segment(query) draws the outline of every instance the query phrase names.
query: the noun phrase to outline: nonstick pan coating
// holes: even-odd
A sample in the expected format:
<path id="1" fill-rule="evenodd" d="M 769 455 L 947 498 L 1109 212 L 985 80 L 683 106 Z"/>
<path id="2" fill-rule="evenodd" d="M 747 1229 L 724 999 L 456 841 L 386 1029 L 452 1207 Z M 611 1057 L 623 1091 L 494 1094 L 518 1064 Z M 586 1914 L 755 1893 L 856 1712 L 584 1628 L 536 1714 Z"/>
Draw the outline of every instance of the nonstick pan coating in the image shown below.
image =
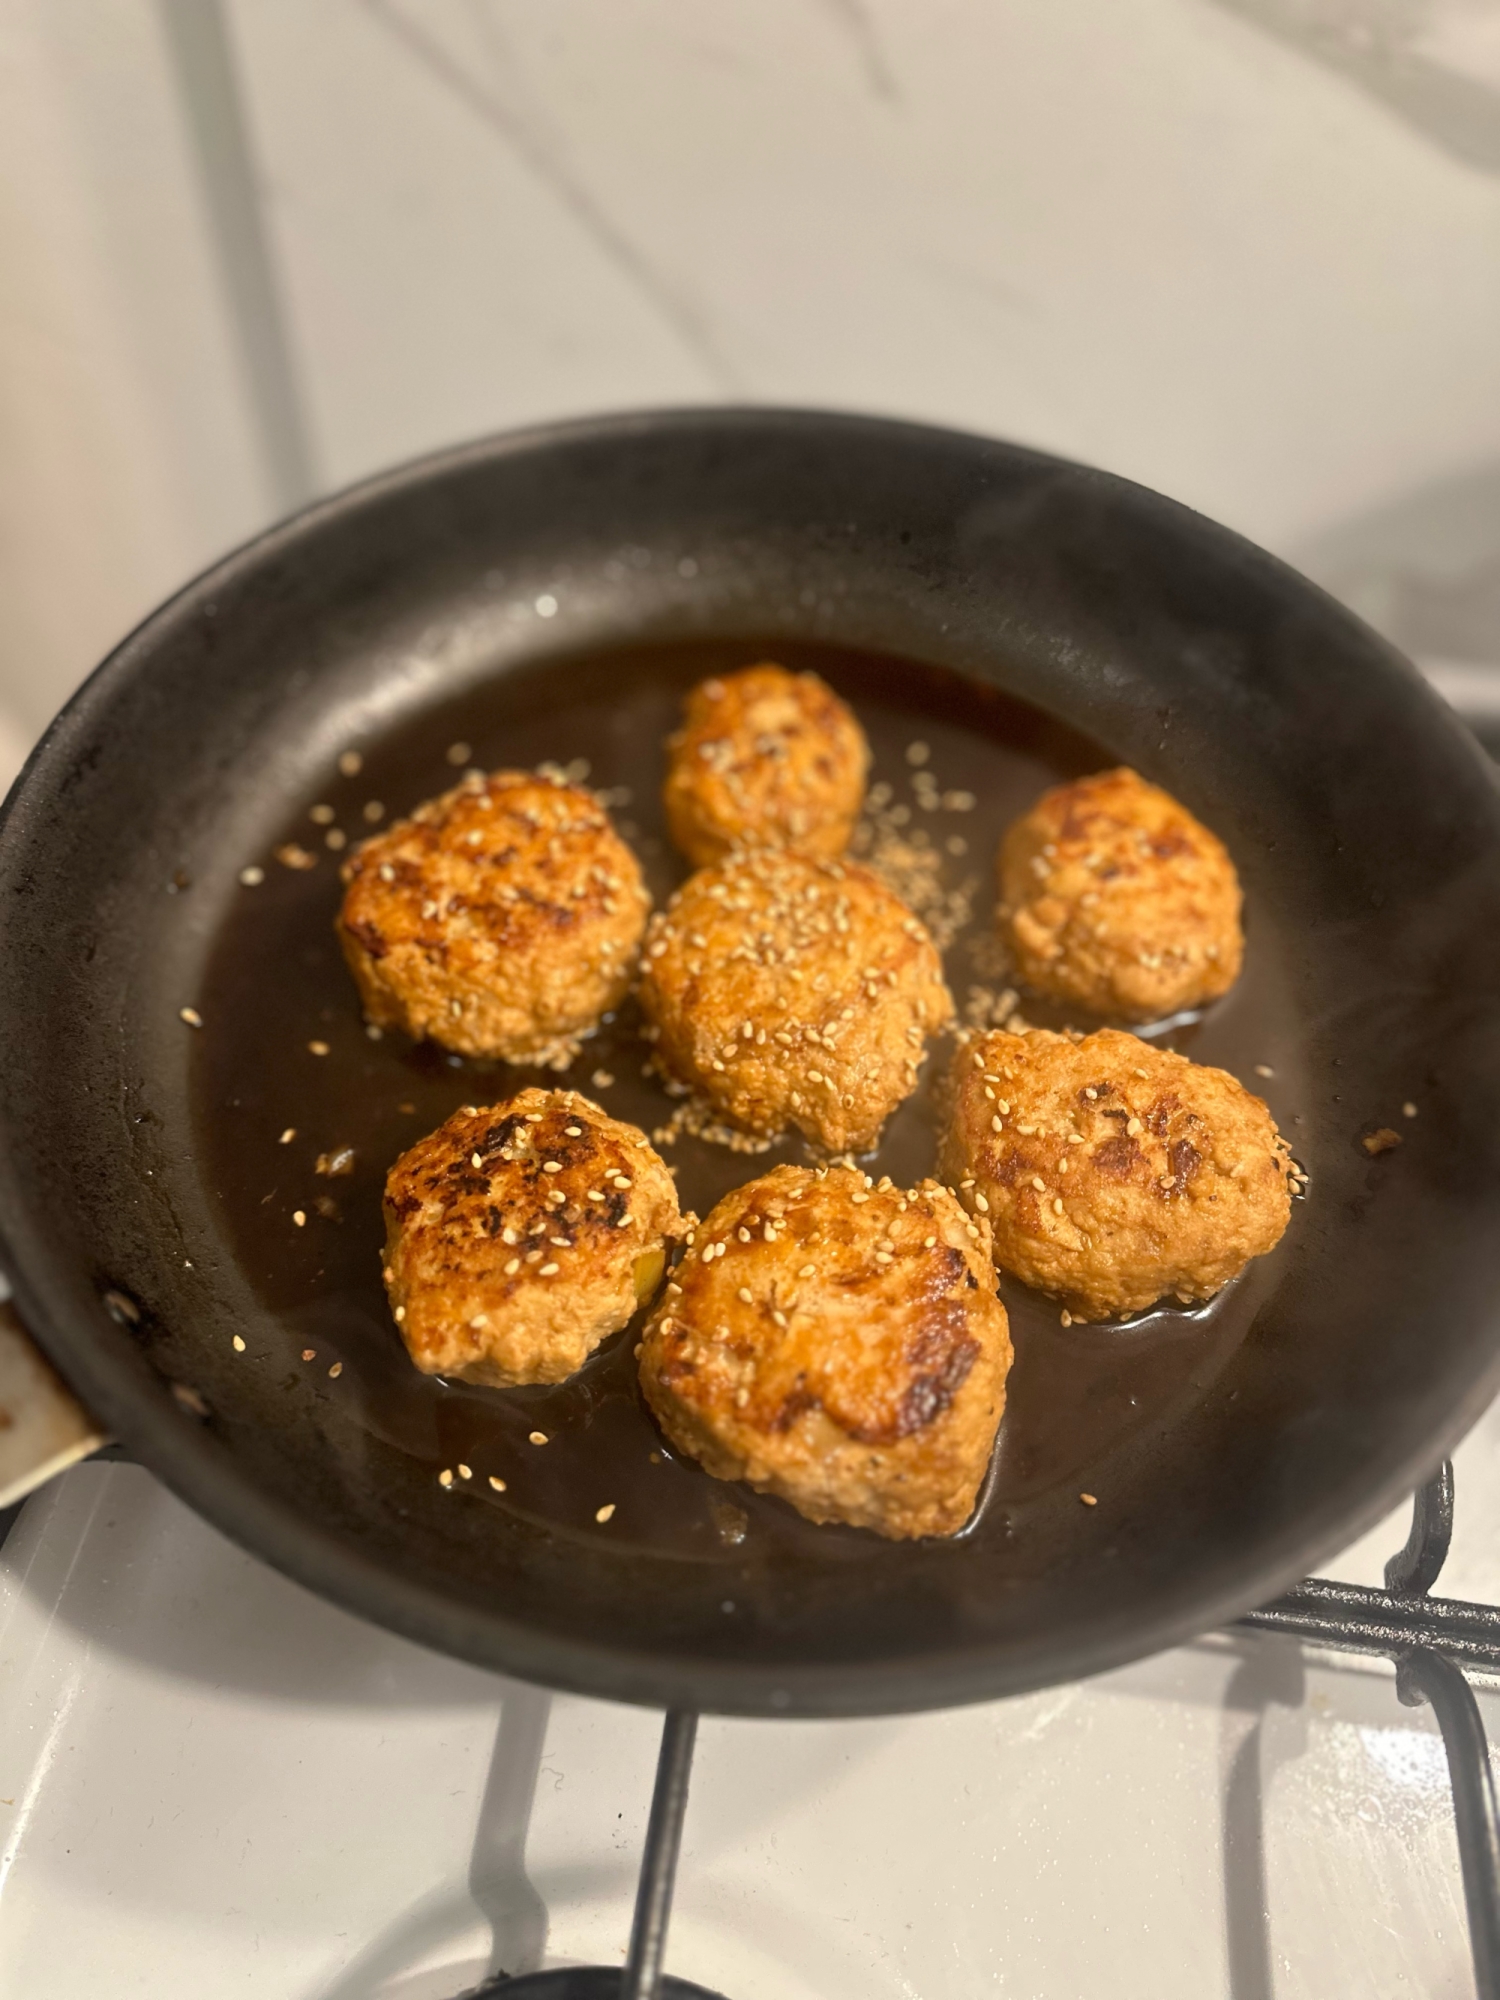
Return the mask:
<path id="1" fill-rule="evenodd" d="M 1308 584 L 1229 534 L 1137 487 L 1007 446 L 912 427 L 814 415 L 721 412 L 626 418 L 503 439 L 425 462 L 315 508 L 202 577 L 123 645 L 66 710 L 22 776 L 0 831 L 0 1234 L 24 1315 L 85 1402 L 178 1492 L 245 1545 L 333 1599 L 449 1653 L 594 1695 L 749 1713 L 864 1713 L 979 1699 L 1093 1671 L 1182 1638 L 1268 1597 L 1394 1504 L 1479 1412 L 1497 1382 L 1500 1142 L 1500 811 L 1479 751 L 1402 660 Z M 539 743 L 552 712 L 629 718 L 705 658 L 818 657 L 889 715 L 889 743 L 924 718 L 1005 749 L 1013 786 L 1094 758 L 1128 761 L 1179 795 L 1229 842 L 1247 887 L 1252 965 L 1245 991 L 1180 1045 L 1211 1060 L 1264 1055 L 1312 1188 L 1281 1248 L 1205 1321 L 1087 1336 L 1123 1359 L 1045 1339 L 1050 1316 L 1005 1287 L 1026 1336 L 1037 1479 L 1006 1465 L 976 1532 L 951 1544 L 888 1545 L 747 1502 L 717 1533 L 708 1503 L 745 1497 L 667 1464 L 658 1526 L 605 1534 L 563 1491 L 501 1506 L 441 1488 L 433 1472 L 472 1422 L 473 1392 L 422 1387 L 422 1431 L 386 1419 L 358 1317 L 299 1319 L 299 1278 L 337 1267 L 375 1183 L 325 1183 L 350 1209 L 277 1252 L 244 1221 L 257 1118 L 329 1126 L 331 1075 L 426 1106 L 502 1094 L 505 1072 L 445 1079 L 430 1058 L 363 1043 L 348 991 L 329 985 L 326 1068 L 300 1086 L 256 1030 L 318 989 L 321 928 L 287 898 L 334 894 L 331 865 L 246 892 L 236 879 L 329 796 L 340 751 L 444 783 L 440 741 Z M 1175 1357 L 1137 1420 L 1115 1422 L 1134 1340 Z M 262 950 L 244 955 L 247 894 L 264 897 Z M 1371 1159 L 1361 1136 L 1399 1125 L 1402 1146 Z M 650 790 L 649 752 L 621 739 L 635 782 Z M 1067 1460 L 1068 1396 L 1088 1449 Z M 243 994 L 242 966 L 258 966 L 265 1002 Z"/>

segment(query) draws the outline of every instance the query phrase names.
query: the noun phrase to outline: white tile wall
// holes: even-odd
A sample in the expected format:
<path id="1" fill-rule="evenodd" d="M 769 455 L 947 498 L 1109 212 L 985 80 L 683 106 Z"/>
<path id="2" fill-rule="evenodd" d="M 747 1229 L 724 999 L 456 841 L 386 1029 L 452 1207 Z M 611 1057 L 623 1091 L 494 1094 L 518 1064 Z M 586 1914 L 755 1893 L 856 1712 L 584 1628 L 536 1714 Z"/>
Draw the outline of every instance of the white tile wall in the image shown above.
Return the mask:
<path id="1" fill-rule="evenodd" d="M 721 0 L 565 0 L 544 9 L 522 0 L 237 0 L 233 12 L 327 476 L 338 480 L 444 437 L 602 404 L 725 395 L 861 406 L 1008 433 L 1129 472 L 1280 546 L 1500 447 L 1500 179 L 1475 172 L 1350 82 L 1206 0 L 1050 0 L 1046 8 L 984 0 L 768 0 L 753 10 Z"/>
<path id="2" fill-rule="evenodd" d="M 261 523 L 270 506 L 233 359 L 233 344 L 156 15 L 146 0 L 9 0 L 0 11 L 0 790 L 22 751 L 76 681 L 123 632 L 197 567 Z"/>
<path id="3" fill-rule="evenodd" d="M 247 0 L 10 0 L 0 22 L 0 740 L 24 741 L 111 638 L 174 582 L 292 498 L 265 438 L 265 340 L 289 352 L 312 481 L 326 487 L 418 450 L 508 424 L 614 406 L 730 397 L 859 406 L 1006 433 L 1144 478 L 1286 552 L 1306 552 L 1365 593 L 1365 515 L 1383 509 L 1376 540 L 1434 484 L 1465 494 L 1500 458 L 1500 136 L 1500 62 L 1484 29 L 1489 0 L 773 0 Z M 223 204 L 225 119 L 203 113 L 202 38 L 222 29 L 234 63 L 273 290 L 245 323 L 243 224 Z"/>

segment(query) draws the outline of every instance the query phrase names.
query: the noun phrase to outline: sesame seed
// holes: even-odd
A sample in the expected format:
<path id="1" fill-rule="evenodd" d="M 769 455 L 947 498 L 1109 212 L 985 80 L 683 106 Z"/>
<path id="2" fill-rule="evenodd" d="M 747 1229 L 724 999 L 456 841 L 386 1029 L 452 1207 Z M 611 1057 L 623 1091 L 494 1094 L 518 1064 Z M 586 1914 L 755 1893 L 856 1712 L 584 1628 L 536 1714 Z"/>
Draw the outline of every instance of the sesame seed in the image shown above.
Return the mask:
<path id="1" fill-rule="evenodd" d="M 479 1330 L 489 1326 L 488 1316 L 484 1311 L 472 1316 L 468 1323 L 471 1329 Z"/>
<path id="2" fill-rule="evenodd" d="M 491 1488 L 497 1492 L 504 1493 L 507 1489 L 507 1485 L 504 1480 L 494 1475 L 490 1475 L 488 1481 Z"/>
<path id="3" fill-rule="evenodd" d="M 753 1302 L 753 1295 L 748 1287 L 743 1286 L 739 1288 L 737 1295 L 741 1302 L 748 1304 Z"/>
<path id="4" fill-rule="evenodd" d="M 1264 1064 L 1256 1064 L 1254 1067 L 1254 1073 L 1259 1077 L 1268 1079 L 1274 1076 L 1274 1071 L 1271 1066 Z"/>
<path id="5" fill-rule="evenodd" d="M 543 1164 L 543 1171 L 550 1174 L 554 1174 L 558 1173 L 562 1170 L 561 1164 L 555 1161 L 545 1161 Z"/>
<path id="6" fill-rule="evenodd" d="M 1060 1197 L 1055 1197 L 1053 1201 L 1053 1210 L 1055 1215 L 1061 1215 L 1064 1211 L 1064 1206 Z"/>
<path id="7" fill-rule="evenodd" d="M 310 1347 L 302 1350 L 301 1358 L 305 1362 L 310 1362 L 316 1358 L 316 1350 Z"/>
<path id="8" fill-rule="evenodd" d="M 607 1524 L 614 1516 L 616 1509 L 616 1503 L 607 1503 L 596 1510 L 594 1518 L 598 1524 Z"/>
<path id="9" fill-rule="evenodd" d="M 582 1132 L 582 1128 L 576 1125 L 571 1125 L 565 1128 L 565 1136 L 581 1136 Z"/>
<path id="10" fill-rule="evenodd" d="M 449 745 L 445 753 L 446 760 L 455 767 L 467 764 L 470 760 L 472 753 L 471 747 L 467 742 L 456 741 Z"/>
<path id="11" fill-rule="evenodd" d="M 1033 1175 L 1031 1181 L 1032 1186 L 1037 1192 L 1046 1193 L 1046 1186 L 1042 1179 L 1038 1176 Z"/>
<path id="12" fill-rule="evenodd" d="M 232 1344 L 235 1352 L 244 1352 L 246 1349 L 246 1344 L 244 1340 L 240 1335 L 236 1334 L 233 1338 Z"/>
<path id="13" fill-rule="evenodd" d="M 394 1310 L 393 1317 L 398 1324 L 403 1323 L 406 1318 L 406 1307 L 399 1305 Z"/>
<path id="14" fill-rule="evenodd" d="M 359 752 L 352 750 L 342 752 L 338 759 L 338 769 L 343 776 L 351 778 L 359 774 L 363 766 L 363 758 Z"/>
<path id="15" fill-rule="evenodd" d="M 467 1464 L 459 1463 L 456 1468 L 459 1477 L 465 1480 L 471 1479 L 473 1475 L 471 1469 Z"/>
<path id="16" fill-rule="evenodd" d="M 1079 1494 L 1080 1501 L 1085 1505 L 1090 1507 L 1094 1507 L 1098 1505 L 1097 1497 L 1087 1492 Z"/>
<path id="17" fill-rule="evenodd" d="M 504 1274 L 508 1276 L 515 1275 L 520 1268 L 521 1260 L 519 1256 L 514 1256 L 505 1263 L 503 1268 Z"/>
<path id="18" fill-rule="evenodd" d="M 446 1468 L 438 1473 L 439 1484 L 446 1488 L 451 1488 L 454 1480 L 454 1472 L 450 1469 Z"/>
<path id="19" fill-rule="evenodd" d="M 481 1169 L 483 1165 L 482 1155 L 476 1150 L 471 1156 L 471 1165 L 476 1169 Z"/>
<path id="20" fill-rule="evenodd" d="M 529 1435 L 529 1441 L 538 1446 L 545 1445 L 548 1441 L 547 1434 L 539 1430 L 533 1430 Z"/>
<path id="21" fill-rule="evenodd" d="M 557 1275 L 561 1266 L 555 1261 L 550 1261 L 541 1265 L 538 1275 L 547 1276 Z"/>
<path id="22" fill-rule="evenodd" d="M 179 1010 L 179 1017 L 188 1025 L 194 1028 L 201 1028 L 203 1024 L 201 1015 L 192 1007 L 184 1007 Z"/>
<path id="23" fill-rule="evenodd" d="M 337 1361 L 328 1369 L 328 1374 L 330 1378 L 336 1379 L 341 1375 L 343 1366 L 342 1361 Z"/>
<path id="24" fill-rule="evenodd" d="M 923 1247 L 930 1250 L 936 1246 L 937 1239 L 935 1235 L 929 1235 L 923 1239 Z"/>
<path id="25" fill-rule="evenodd" d="M 251 864 L 240 870 L 238 878 L 241 884 L 248 887 L 260 886 L 265 881 L 265 874 L 263 869 L 257 865 Z"/>
<path id="26" fill-rule="evenodd" d="M 816 1265 L 809 1263 L 801 1267 L 798 1272 L 798 1276 L 802 1278 L 807 1278 L 815 1275 Z"/>
<path id="27" fill-rule="evenodd" d="M 1060 1314 L 1060 1322 L 1065 1327 L 1071 1326 L 1073 1322 L 1072 1315 L 1067 1309 L 1063 1309 Z"/>
<path id="28" fill-rule="evenodd" d="M 329 1044 L 320 1040 L 312 1040 L 307 1045 L 309 1052 L 316 1056 L 321 1057 L 328 1055 L 330 1051 Z"/>
<path id="29" fill-rule="evenodd" d="M 1405 1101 L 1401 1107 L 1403 1116 L 1409 1119 L 1418 1116 L 1418 1107 L 1415 1102 Z"/>
<path id="30" fill-rule="evenodd" d="M 293 1220 L 295 1225 L 300 1228 L 305 1226 L 306 1220 L 306 1212 L 300 1209 L 293 1211 Z"/>

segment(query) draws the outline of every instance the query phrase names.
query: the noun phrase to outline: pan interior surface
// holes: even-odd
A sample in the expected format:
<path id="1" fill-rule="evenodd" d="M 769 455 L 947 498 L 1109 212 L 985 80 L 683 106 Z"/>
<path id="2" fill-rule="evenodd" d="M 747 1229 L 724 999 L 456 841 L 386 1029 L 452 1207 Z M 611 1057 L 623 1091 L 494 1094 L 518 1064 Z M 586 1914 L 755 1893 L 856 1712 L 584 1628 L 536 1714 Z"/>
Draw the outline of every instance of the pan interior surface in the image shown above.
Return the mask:
<path id="1" fill-rule="evenodd" d="M 464 1103 L 491 1104 L 526 1085 L 577 1087 L 652 1134 L 676 1169 L 680 1202 L 705 1217 L 723 1193 L 779 1163 L 817 1157 L 795 1137 L 757 1155 L 685 1134 L 668 1140 L 674 1102 L 654 1074 L 632 1003 L 588 1042 L 566 1075 L 466 1061 L 395 1035 L 368 1038 L 332 929 L 341 886 L 324 825 L 358 838 L 375 810 L 402 811 L 452 782 L 457 764 L 487 769 L 562 764 L 609 796 L 660 903 L 689 871 L 669 846 L 659 800 L 665 741 L 692 683 L 763 658 L 765 643 L 676 643 L 519 668 L 364 749 L 354 777 L 334 773 L 251 862 L 267 876 L 233 903 L 196 1001 L 206 1026 L 195 1038 L 195 1150 L 221 1206 L 229 1258 L 251 1278 L 260 1307 L 245 1357 L 280 1397 L 312 1396 L 351 1476 L 422 1507 L 434 1483 L 465 1504 L 607 1556 L 688 1563 L 754 1608 L 744 1575 L 795 1565 L 899 1565 L 903 1553 L 860 1531 L 808 1524 L 782 1502 L 710 1478 L 671 1451 L 639 1398 L 633 1352 L 645 1312 L 563 1385 L 497 1392 L 424 1378 L 406 1360 L 380 1285 L 381 1185 L 393 1158 Z M 995 938 L 993 857 L 1003 828 L 1051 782 L 1101 766 L 1104 752 L 984 686 L 904 660 L 784 643 L 777 654 L 791 668 L 819 670 L 855 707 L 873 744 L 872 787 L 887 845 L 899 842 L 924 913 L 945 937 L 948 983 L 970 1015 L 987 1023 L 1004 991 Z M 1246 1333 L 1275 1276 L 1268 1266 L 1197 1311 L 1164 1310 L 1116 1329 L 1061 1325 L 1058 1307 L 1014 1283 L 1004 1286 L 1017 1352 L 1002 1440 L 984 1502 L 968 1531 L 990 1575 L 1027 1574 L 1043 1547 L 1056 1562 L 1098 1529 L 1077 1498 L 1106 1460 L 1191 1406 Z M 1277 941 L 1268 933 L 1232 999 L 1204 1019 L 1164 1030 L 1156 1040 L 1242 1073 L 1274 1066 L 1289 1131 L 1298 1129 L 1296 1022 L 1276 975 Z M 951 1042 L 945 1038 L 865 1168 L 908 1186 L 934 1172 Z M 349 1152 L 350 1170 L 320 1178 L 315 1164 Z"/>
<path id="2" fill-rule="evenodd" d="M 727 414 L 609 422 L 453 454 L 318 508 L 199 581 L 124 646 L 63 716 L 12 799 L 0 840 L 6 931 L 0 1009 L 14 1057 L 0 1080 L 0 1224 L 24 1309 L 80 1392 L 181 1492 L 249 1546 L 357 1609 L 464 1657 L 606 1696 L 776 1714 L 872 1711 L 979 1698 L 1102 1667 L 1198 1629 L 1276 1590 L 1392 1502 L 1474 1416 L 1493 1388 L 1500 1249 L 1486 1225 L 1500 1181 L 1500 828 L 1479 755 L 1399 660 L 1311 588 L 1223 532 L 1137 489 L 999 445 L 854 420 Z M 994 843 L 1002 826 L 1056 778 L 1122 760 L 1173 790 L 1229 843 L 1247 888 L 1248 969 L 1227 1000 L 1164 1038 L 1263 1092 L 1312 1179 L 1283 1245 L 1206 1311 L 1157 1313 L 1123 1328 L 1061 1328 L 1055 1308 L 1004 1283 L 1019 1353 L 994 1477 L 975 1525 L 952 1543 L 899 1545 L 823 1527 L 672 1459 L 636 1399 L 629 1329 L 559 1389 L 489 1393 L 417 1378 L 402 1354 L 380 1295 L 378 1187 L 393 1156 L 462 1102 L 489 1102 L 538 1077 L 366 1037 L 330 929 L 339 891 L 330 828 L 350 839 L 452 782 L 459 768 L 587 759 L 662 895 L 680 875 L 657 814 L 662 739 L 692 678 L 766 656 L 819 669 L 856 706 L 895 800 L 910 797 L 909 743 L 923 741 L 943 791 L 975 802 L 928 816 L 942 890 L 972 908 L 948 961 L 958 1004 L 984 1005 Z M 564 1079 L 650 1129 L 669 1114 L 626 1007 Z M 684 1137 L 667 1152 L 695 1208 L 797 1148 L 748 1158 Z M 907 1181 L 931 1170 L 934 1105 L 928 1084 L 894 1121 L 872 1170 Z M 355 1171 L 319 1177 L 315 1157 L 347 1145 Z M 1361 1138 L 1390 1125 L 1403 1143 L 1372 1159 Z M 292 842 L 317 859 L 303 869 L 273 859 Z"/>

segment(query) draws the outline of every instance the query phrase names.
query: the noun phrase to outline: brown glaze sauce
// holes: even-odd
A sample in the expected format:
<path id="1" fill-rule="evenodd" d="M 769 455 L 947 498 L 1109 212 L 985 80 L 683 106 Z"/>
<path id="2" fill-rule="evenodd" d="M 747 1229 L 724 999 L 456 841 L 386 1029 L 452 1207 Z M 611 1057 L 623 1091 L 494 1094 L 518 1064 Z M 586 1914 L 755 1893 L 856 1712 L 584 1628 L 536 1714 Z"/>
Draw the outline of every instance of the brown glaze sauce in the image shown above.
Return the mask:
<path id="1" fill-rule="evenodd" d="M 591 786 L 630 798 L 611 807 L 659 900 L 689 871 L 666 840 L 659 801 L 666 738 L 693 681 L 768 657 L 821 672 L 855 708 L 873 746 L 872 784 L 883 780 L 941 852 L 946 885 L 974 884 L 971 919 L 945 955 L 959 1012 L 975 984 L 998 985 L 984 957 L 993 926 L 994 856 L 1003 829 L 1050 784 L 1113 763 L 1107 751 L 991 689 L 903 659 L 783 644 L 682 644 L 556 661 L 507 675 L 376 740 L 348 745 L 364 760 L 356 776 L 333 770 L 277 837 L 318 857 L 312 868 L 288 869 L 269 852 L 242 858 L 265 869 L 264 883 L 241 889 L 213 953 L 200 1006 L 211 1027 L 195 1048 L 196 1139 L 234 1252 L 257 1291 L 285 1351 L 246 1361 L 313 1381 L 361 1428 L 438 1473 L 453 1471 L 455 1493 L 591 1540 L 709 1560 L 758 1542 L 767 1560 L 832 1535 L 856 1550 L 877 1545 L 862 1531 L 811 1527 L 780 1502 L 713 1480 L 669 1450 L 638 1395 L 633 1356 L 639 1321 L 611 1340 L 565 1385 L 490 1391 L 423 1377 L 409 1364 L 386 1304 L 380 1276 L 381 1187 L 392 1160 L 461 1105 L 494 1103 L 528 1084 L 573 1086 L 650 1132 L 669 1116 L 673 1102 L 649 1075 L 633 1002 L 599 1030 L 566 1075 L 465 1061 L 392 1034 L 370 1040 L 331 928 L 342 890 L 323 805 L 350 846 L 375 829 L 363 808 L 380 801 L 384 824 L 455 782 L 462 769 L 587 762 Z M 1264 1261 L 1205 1309 L 1156 1311 L 1120 1327 L 1062 1327 L 1057 1304 L 1002 1281 L 1016 1353 L 1000 1440 L 976 1521 L 1010 1539 L 1042 1496 L 1090 1489 L 1091 1467 L 1192 1407 L 1243 1339 L 1271 1282 Z M 1265 1096 L 1296 1145 L 1291 1013 L 1251 909 L 1246 970 L 1238 986 L 1203 1019 L 1163 1030 L 1157 1039 L 1236 1074 Z M 749 1156 L 685 1136 L 667 1149 L 683 1205 L 705 1215 L 721 1195 L 780 1161 L 809 1158 L 800 1139 Z M 938 1081 L 952 1047 L 936 1044 L 917 1094 L 893 1116 L 867 1170 L 906 1185 L 935 1171 Z M 945 793 L 972 793 L 971 809 L 921 810 L 912 781 L 918 767 Z M 317 1160 L 352 1148 L 353 1170 L 320 1176 Z M 1058 1013 L 1022 1000 L 1028 1020 L 1060 1026 Z M 914 740 L 929 746 L 924 766 L 907 761 Z"/>

